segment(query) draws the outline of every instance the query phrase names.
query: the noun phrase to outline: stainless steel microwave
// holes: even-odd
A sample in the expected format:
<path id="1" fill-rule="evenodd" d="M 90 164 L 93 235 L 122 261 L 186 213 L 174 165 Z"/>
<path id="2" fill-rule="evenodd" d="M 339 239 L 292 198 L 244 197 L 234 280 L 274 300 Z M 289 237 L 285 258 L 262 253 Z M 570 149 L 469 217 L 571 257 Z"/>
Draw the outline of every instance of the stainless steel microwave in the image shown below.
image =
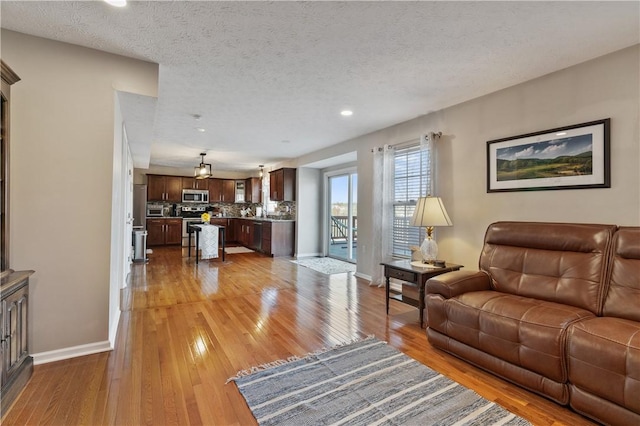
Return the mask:
<path id="1" fill-rule="evenodd" d="M 209 203 L 209 194 L 208 190 L 186 189 L 182 189 L 182 203 Z"/>

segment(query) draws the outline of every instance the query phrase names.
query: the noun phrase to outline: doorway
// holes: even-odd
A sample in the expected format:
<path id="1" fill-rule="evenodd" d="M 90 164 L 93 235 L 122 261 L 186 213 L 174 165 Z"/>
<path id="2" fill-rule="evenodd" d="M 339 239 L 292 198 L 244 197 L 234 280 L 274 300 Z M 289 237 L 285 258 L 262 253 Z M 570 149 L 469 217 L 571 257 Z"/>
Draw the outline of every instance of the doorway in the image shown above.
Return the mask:
<path id="1" fill-rule="evenodd" d="M 356 263 L 357 257 L 357 174 L 354 170 L 328 176 L 328 222 L 327 226 L 328 232 L 328 236 L 327 240 L 328 244 L 327 250 L 328 256 L 349 262 Z"/>

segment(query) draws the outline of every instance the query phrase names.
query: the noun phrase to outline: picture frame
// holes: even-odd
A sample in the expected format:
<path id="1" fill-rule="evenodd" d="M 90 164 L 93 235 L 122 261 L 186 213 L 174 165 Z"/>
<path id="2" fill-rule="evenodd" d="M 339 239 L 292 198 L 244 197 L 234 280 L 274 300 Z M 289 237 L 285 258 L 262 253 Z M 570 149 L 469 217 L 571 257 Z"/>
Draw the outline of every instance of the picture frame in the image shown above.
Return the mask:
<path id="1" fill-rule="evenodd" d="M 596 188 L 610 188 L 610 118 L 510 137 L 487 141 L 487 192 L 529 191 Z"/>

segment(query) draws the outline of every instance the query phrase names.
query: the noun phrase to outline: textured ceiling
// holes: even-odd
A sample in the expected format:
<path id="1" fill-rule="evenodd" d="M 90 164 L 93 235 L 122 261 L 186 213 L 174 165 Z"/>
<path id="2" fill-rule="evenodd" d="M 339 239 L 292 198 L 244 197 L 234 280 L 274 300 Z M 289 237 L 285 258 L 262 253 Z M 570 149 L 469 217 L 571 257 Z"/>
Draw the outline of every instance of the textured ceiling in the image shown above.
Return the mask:
<path id="1" fill-rule="evenodd" d="M 218 170 L 255 170 L 258 164 L 274 164 L 434 111 L 639 43 L 640 5 L 636 2 L 262 2 L 130 1 L 126 8 L 113 8 L 102 2 L 2 1 L 0 7 L 2 28 L 154 62 L 160 64 L 159 95 L 157 100 L 130 94 L 119 94 L 136 165 L 152 164 L 190 168 L 199 161 L 199 153 L 206 150 Z M 354 115 L 345 119 L 338 113 L 345 108 L 353 109 Z M 206 133 L 197 132 L 196 127 L 206 128 Z"/>

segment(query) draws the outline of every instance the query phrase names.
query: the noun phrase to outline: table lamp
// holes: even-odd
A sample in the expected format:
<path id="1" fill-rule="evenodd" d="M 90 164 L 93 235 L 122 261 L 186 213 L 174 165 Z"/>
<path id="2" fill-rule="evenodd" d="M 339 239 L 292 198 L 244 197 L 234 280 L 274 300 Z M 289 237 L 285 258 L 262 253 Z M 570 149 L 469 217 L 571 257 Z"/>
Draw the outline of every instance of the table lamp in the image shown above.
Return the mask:
<path id="1" fill-rule="evenodd" d="M 433 264 L 437 258 L 438 248 L 432 234 L 434 226 L 452 226 L 452 222 L 447 213 L 442 201 L 439 197 L 434 197 L 429 196 L 419 198 L 411 220 L 410 225 L 414 226 L 425 227 L 426 231 L 425 238 L 420 247 L 420 249 L 424 263 L 428 263 Z"/>

